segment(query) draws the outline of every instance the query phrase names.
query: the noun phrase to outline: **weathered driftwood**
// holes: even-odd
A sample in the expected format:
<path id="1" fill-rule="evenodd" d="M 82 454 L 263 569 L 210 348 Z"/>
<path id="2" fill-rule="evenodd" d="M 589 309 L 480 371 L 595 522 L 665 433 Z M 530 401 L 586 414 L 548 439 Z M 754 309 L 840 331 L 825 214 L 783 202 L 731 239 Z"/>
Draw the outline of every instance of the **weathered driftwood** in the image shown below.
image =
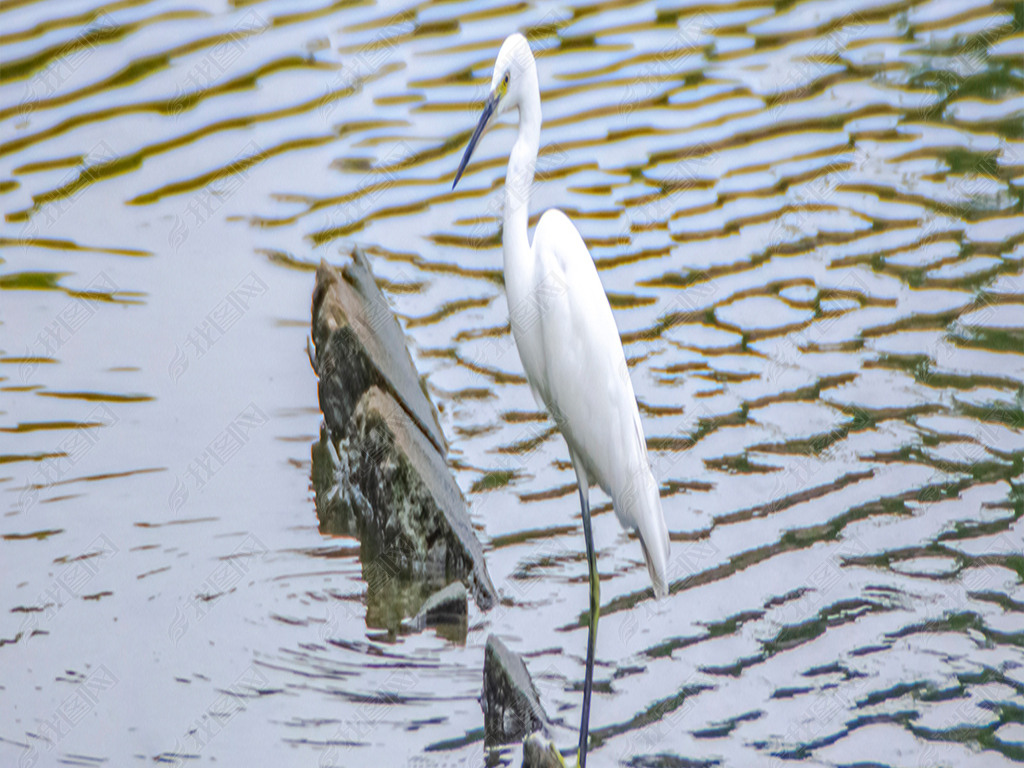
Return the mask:
<path id="1" fill-rule="evenodd" d="M 535 732 L 548 733 L 550 729 L 548 718 L 542 707 L 536 690 L 520 656 L 511 650 L 496 636 L 490 635 L 486 641 L 482 705 L 484 714 L 485 745 L 490 746 L 519 741 Z"/>
<path id="2" fill-rule="evenodd" d="M 456 579 L 466 581 L 481 609 L 492 607 L 497 595 L 486 569 L 482 548 L 473 530 L 464 499 L 443 458 L 446 446 L 434 409 L 415 372 L 402 332 L 374 281 L 365 258 L 357 248 L 354 262 L 340 271 L 322 262 L 313 296 L 313 349 L 309 357 L 319 377 L 319 400 L 326 424 L 312 450 L 312 476 L 321 531 L 358 536 L 360 540 L 364 574 L 372 591 L 372 580 L 414 579 L 436 589 Z"/>
<path id="3" fill-rule="evenodd" d="M 410 356 L 401 327 L 375 282 L 369 263 L 359 246 L 353 251 L 353 262 L 340 270 L 322 261 L 317 271 L 312 303 L 312 338 L 316 349 L 310 360 L 319 378 L 319 398 L 322 411 L 334 437 L 346 432 L 351 415 L 364 392 L 374 385 L 391 394 L 423 432 L 443 457 L 447 452 L 447 444 L 437 418 L 436 410 L 427 395 Z"/>

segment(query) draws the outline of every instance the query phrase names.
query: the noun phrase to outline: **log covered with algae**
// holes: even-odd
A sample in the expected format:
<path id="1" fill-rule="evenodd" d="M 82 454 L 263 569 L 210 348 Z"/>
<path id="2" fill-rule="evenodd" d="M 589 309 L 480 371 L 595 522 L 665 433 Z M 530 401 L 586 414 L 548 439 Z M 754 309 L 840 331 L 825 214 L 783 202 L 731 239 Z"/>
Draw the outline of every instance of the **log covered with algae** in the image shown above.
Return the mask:
<path id="1" fill-rule="evenodd" d="M 489 747 L 515 742 L 523 741 L 523 768 L 564 768 L 565 764 L 559 751 L 551 738 L 553 727 L 541 703 L 536 689 L 521 656 L 507 647 L 496 635 L 490 635 L 486 642 L 481 703 L 484 713 L 484 744 Z"/>
<path id="2" fill-rule="evenodd" d="M 466 584 L 481 609 L 488 610 L 498 599 L 484 560 L 482 547 L 472 527 L 465 500 L 446 463 L 447 445 L 434 407 L 416 371 L 402 331 L 374 279 L 368 260 L 357 246 L 352 262 L 339 269 L 322 262 L 317 271 L 312 304 L 312 343 L 309 357 L 317 376 L 320 407 L 324 417 L 320 438 L 312 446 L 312 477 L 321 532 L 356 536 L 360 541 L 363 570 L 370 592 L 392 589 L 398 584 L 415 583 L 417 595 L 459 580 Z"/>

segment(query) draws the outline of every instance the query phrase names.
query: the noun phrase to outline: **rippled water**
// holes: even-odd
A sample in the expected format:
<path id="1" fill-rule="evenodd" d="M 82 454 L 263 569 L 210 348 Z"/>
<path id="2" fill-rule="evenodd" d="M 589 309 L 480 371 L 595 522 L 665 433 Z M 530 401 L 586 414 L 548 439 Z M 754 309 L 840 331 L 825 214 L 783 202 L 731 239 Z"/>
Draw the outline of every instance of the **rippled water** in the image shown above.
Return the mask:
<path id="1" fill-rule="evenodd" d="M 524 656 L 564 748 L 575 744 L 585 648 L 586 566 L 572 472 L 563 443 L 534 407 L 511 339 L 500 275 L 500 193 L 512 128 L 489 133 L 456 193 L 450 181 L 489 84 L 491 62 L 505 34 L 522 29 L 538 54 L 545 122 L 532 211 L 563 207 L 587 239 L 617 313 L 672 534 L 671 598 L 654 603 L 641 554 L 595 490 L 595 534 L 604 596 L 592 717 L 593 764 L 991 766 L 1024 759 L 1024 566 L 1022 543 L 1024 436 L 1024 17 L 1020 4 L 969 2 L 608 3 L 582 6 L 441 2 L 420 5 L 307 2 L 61 4 L 11 0 L 0 5 L 0 465 L 0 763 L 71 764 L 480 765 L 484 759 L 479 696 L 485 637 L 496 632 Z M 320 535 L 310 488 L 310 448 L 320 425 L 315 380 L 305 356 L 313 266 L 323 257 L 339 262 L 354 242 L 365 245 L 441 413 L 454 472 L 469 501 L 503 605 L 485 614 L 472 605 L 466 638 L 393 633 L 396 616 L 416 608 L 370 598 L 355 540 Z"/>

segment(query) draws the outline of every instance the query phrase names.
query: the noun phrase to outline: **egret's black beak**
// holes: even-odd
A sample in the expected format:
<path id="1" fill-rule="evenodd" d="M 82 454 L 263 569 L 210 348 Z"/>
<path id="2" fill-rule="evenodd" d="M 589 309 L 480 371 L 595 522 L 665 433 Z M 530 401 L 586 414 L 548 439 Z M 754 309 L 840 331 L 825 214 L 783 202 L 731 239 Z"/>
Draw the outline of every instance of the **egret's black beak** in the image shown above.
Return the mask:
<path id="1" fill-rule="evenodd" d="M 473 133 L 463 157 L 458 168 L 452 187 L 454 189 L 461 177 L 465 169 L 478 141 L 484 132 L 488 124 L 496 109 L 499 98 L 497 91 L 492 91 L 488 98 L 479 121 Z"/>

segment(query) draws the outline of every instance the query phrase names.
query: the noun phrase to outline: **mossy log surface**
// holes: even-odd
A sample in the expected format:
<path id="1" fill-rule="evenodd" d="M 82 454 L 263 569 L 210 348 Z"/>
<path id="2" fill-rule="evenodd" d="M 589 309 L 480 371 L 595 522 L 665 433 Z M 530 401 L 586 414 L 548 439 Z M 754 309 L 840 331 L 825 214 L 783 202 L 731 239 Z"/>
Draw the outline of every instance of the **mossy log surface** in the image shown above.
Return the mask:
<path id="1" fill-rule="evenodd" d="M 447 444 L 437 418 L 437 413 L 415 368 L 400 325 L 376 283 L 368 261 L 361 249 L 356 247 L 353 252 L 353 261 L 340 269 L 322 261 L 317 271 L 312 303 L 312 337 L 315 348 L 311 361 L 319 378 L 319 398 L 322 411 L 334 438 L 346 432 L 350 417 L 363 393 L 372 386 L 380 387 L 391 394 L 428 438 L 442 456 L 447 455 Z"/>
<path id="2" fill-rule="evenodd" d="M 485 745 L 490 746 L 521 741 L 534 732 L 548 734 L 549 722 L 531 678 L 521 657 L 506 646 L 498 637 L 492 635 L 487 638 L 485 653 L 482 705 L 484 713 Z"/>
<path id="3" fill-rule="evenodd" d="M 472 527 L 465 500 L 444 460 L 446 445 L 434 407 L 421 386 L 399 326 L 374 281 L 365 258 L 357 248 L 353 263 L 340 270 L 321 263 L 313 296 L 313 342 L 309 357 L 319 378 L 319 401 L 325 420 L 320 439 L 312 446 L 312 476 L 321 531 L 360 538 L 363 570 L 370 592 L 387 590 L 388 584 L 413 580 L 430 589 L 458 580 L 465 582 L 484 611 L 496 602 L 496 593 L 486 568 L 482 547 Z"/>

